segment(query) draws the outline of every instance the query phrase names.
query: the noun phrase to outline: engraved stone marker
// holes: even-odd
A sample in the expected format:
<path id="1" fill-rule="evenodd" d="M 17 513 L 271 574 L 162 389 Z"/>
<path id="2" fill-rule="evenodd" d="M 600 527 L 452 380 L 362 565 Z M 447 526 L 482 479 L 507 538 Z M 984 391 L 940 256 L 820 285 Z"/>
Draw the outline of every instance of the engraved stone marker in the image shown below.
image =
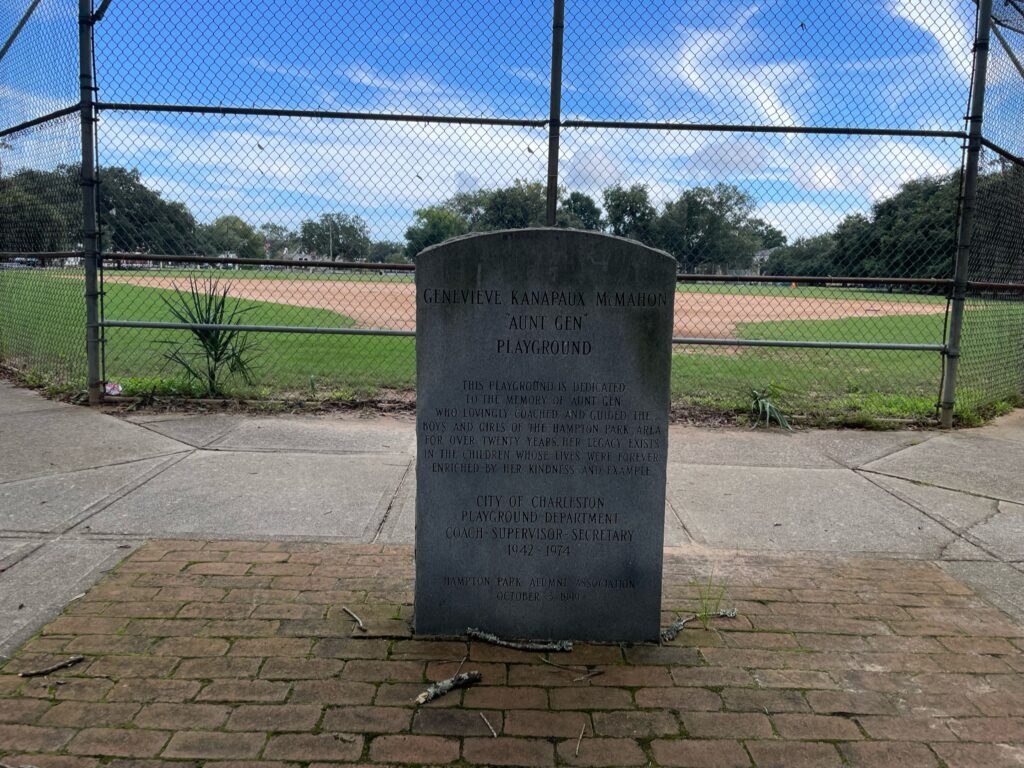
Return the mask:
<path id="1" fill-rule="evenodd" d="M 415 628 L 419 634 L 460 634 L 472 626 L 506 637 L 631 641 L 659 638 L 667 435 L 675 263 L 671 256 L 626 239 L 558 228 L 475 234 L 424 250 L 417 258 L 417 456 Z"/>

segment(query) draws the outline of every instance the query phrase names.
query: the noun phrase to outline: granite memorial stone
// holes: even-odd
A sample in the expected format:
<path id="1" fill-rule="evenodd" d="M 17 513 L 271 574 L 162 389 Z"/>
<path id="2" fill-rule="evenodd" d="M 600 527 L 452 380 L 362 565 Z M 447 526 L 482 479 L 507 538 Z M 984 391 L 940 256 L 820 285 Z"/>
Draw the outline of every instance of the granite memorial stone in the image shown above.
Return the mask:
<path id="1" fill-rule="evenodd" d="M 632 241 L 595 233 L 561 229 L 533 229 L 472 235 L 426 249 L 417 257 L 417 451 L 415 628 L 419 634 L 462 634 L 470 626 L 505 637 L 624 641 L 657 640 L 659 631 L 675 261 L 668 255 Z"/>

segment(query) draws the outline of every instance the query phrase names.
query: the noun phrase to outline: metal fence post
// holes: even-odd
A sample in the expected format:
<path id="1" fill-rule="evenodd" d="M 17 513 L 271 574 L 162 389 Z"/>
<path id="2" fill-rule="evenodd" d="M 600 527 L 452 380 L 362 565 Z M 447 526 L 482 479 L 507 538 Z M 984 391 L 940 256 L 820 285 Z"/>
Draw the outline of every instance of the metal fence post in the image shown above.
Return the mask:
<path id="1" fill-rule="evenodd" d="M 552 44 L 550 90 L 549 131 L 546 222 L 547 226 L 555 226 L 557 213 L 559 164 L 559 148 L 561 113 L 562 73 L 564 22 L 564 0 L 554 0 L 552 20 Z"/>
<path id="2" fill-rule="evenodd" d="M 97 185 L 95 163 L 95 108 L 93 66 L 93 18 L 91 0 L 79 0 L 79 47 L 80 81 L 81 148 L 82 226 L 82 246 L 85 275 L 87 376 L 89 404 L 99 404 L 102 399 L 98 266 Z"/>
<path id="3" fill-rule="evenodd" d="M 974 65 L 968 121 L 967 152 L 962 184 L 959 226 L 946 354 L 940 406 L 940 420 L 942 428 L 951 428 L 953 419 L 959 361 L 961 354 L 961 338 L 967 288 L 969 262 L 973 230 L 980 157 L 982 146 L 982 126 L 992 13 L 992 0 L 979 0 L 977 32 L 974 48 Z"/>

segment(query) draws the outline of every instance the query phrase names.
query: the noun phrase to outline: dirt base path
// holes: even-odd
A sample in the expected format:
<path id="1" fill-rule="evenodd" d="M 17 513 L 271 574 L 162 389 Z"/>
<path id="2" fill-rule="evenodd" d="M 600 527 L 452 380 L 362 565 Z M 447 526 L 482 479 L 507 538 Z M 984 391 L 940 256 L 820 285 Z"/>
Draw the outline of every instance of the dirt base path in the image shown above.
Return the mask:
<path id="1" fill-rule="evenodd" d="M 774 295 L 744 295 L 711 293 L 676 293 L 674 335 L 709 338 L 735 338 L 737 325 L 750 322 L 821 320 L 861 317 L 940 314 L 946 310 L 944 304 L 867 299 L 837 299 Z M 415 288 L 412 282 L 403 281 L 286 280 L 220 277 L 220 284 L 230 286 L 231 295 L 240 298 L 331 310 L 353 318 L 360 327 L 407 330 L 415 329 Z M 142 276 L 122 276 L 107 274 L 104 282 L 169 289 L 186 287 L 187 281 L 180 277 Z"/>

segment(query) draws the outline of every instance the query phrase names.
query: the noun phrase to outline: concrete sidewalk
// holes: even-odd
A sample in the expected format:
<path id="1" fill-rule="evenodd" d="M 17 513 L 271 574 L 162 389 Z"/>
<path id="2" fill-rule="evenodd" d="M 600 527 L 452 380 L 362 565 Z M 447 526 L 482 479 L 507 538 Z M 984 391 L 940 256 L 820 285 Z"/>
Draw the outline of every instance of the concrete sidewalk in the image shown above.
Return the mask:
<path id="1" fill-rule="evenodd" d="M 143 541 L 159 538 L 185 538 L 399 544 L 413 541 L 415 423 L 412 417 L 191 415 L 140 415 L 123 418 L 49 401 L 0 381 L 0 653 L 9 653 Z M 1021 410 L 984 428 L 953 433 L 825 431 L 796 433 L 680 427 L 670 429 L 666 545 L 679 554 L 721 550 L 907 558 L 933 561 L 1020 621 L 1024 614 L 1024 417 Z"/>

